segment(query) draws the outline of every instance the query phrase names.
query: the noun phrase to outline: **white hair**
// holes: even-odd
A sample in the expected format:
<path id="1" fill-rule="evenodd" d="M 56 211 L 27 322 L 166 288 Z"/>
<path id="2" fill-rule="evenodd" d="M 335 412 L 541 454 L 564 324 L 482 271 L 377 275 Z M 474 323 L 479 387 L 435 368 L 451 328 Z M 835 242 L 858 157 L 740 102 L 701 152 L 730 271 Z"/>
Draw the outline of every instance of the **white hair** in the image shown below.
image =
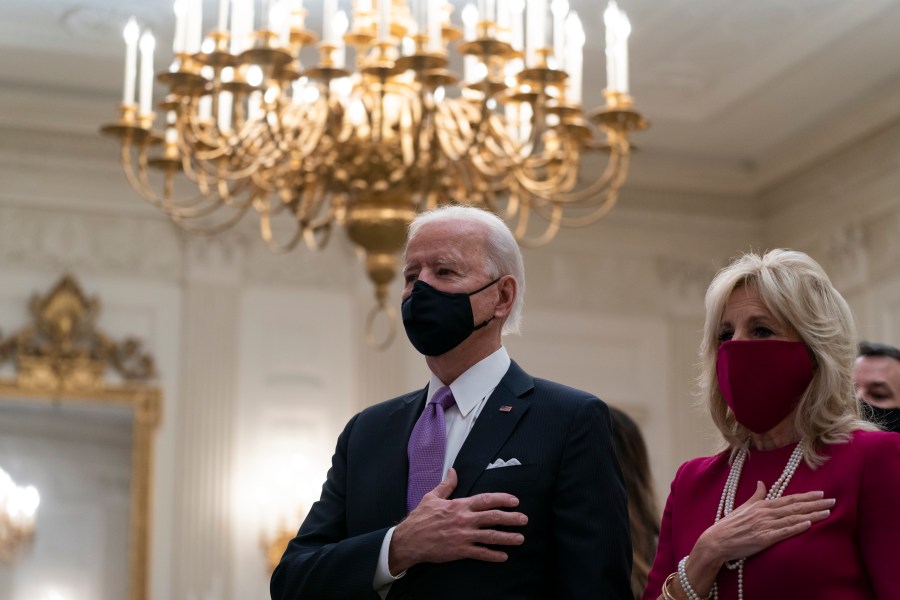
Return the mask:
<path id="1" fill-rule="evenodd" d="M 524 264 L 520 249 L 511 231 L 504 221 L 494 213 L 473 206 L 459 205 L 446 205 L 419 214 L 410 224 L 408 230 L 407 243 L 418 233 L 422 226 L 441 222 L 460 221 L 482 225 L 486 230 L 486 260 L 485 269 L 491 278 L 496 278 L 508 275 L 513 277 L 517 283 L 517 292 L 512 308 L 503 326 L 502 335 L 520 333 L 524 302 L 525 284 Z"/>

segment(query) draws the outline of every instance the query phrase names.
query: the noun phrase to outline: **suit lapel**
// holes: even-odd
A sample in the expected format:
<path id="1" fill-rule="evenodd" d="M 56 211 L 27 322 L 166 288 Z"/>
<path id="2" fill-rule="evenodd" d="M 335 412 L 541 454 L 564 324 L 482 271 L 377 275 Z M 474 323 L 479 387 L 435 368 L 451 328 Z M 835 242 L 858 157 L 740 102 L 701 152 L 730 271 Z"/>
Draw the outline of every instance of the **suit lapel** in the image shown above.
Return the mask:
<path id="1" fill-rule="evenodd" d="M 453 465 L 458 477 L 458 483 L 452 497 L 466 497 L 489 463 L 495 459 L 496 455 L 512 433 L 521 418 L 530 407 L 530 401 L 522 397 L 533 388 L 533 379 L 529 376 L 513 361 L 509 369 L 486 402 L 472 429 L 469 433 Z"/>
<path id="2" fill-rule="evenodd" d="M 376 495 L 378 510 L 383 523 L 394 525 L 406 516 L 406 497 L 408 481 L 408 468 L 407 445 L 411 432 L 424 404 L 427 388 L 411 394 L 389 415 L 384 432 L 385 443 L 381 446 L 378 459 L 373 464 L 380 465 L 382 470 L 379 474 L 379 489 Z"/>

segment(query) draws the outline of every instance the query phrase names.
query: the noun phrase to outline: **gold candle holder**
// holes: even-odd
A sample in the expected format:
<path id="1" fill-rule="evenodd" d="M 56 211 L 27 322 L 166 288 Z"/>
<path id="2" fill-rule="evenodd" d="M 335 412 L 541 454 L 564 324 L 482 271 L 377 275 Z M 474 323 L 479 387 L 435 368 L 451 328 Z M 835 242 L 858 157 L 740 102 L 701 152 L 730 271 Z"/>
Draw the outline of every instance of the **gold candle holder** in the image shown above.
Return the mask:
<path id="1" fill-rule="evenodd" d="M 149 123 L 146 122 L 146 115 L 142 117 L 138 118 L 138 105 L 134 103 L 123 104 L 122 102 L 119 106 L 120 116 L 118 122 L 101 126 L 100 131 L 102 135 L 119 139 L 123 143 L 129 143 L 133 142 L 138 143 L 144 141 L 149 135 L 153 120 L 151 116 Z"/>

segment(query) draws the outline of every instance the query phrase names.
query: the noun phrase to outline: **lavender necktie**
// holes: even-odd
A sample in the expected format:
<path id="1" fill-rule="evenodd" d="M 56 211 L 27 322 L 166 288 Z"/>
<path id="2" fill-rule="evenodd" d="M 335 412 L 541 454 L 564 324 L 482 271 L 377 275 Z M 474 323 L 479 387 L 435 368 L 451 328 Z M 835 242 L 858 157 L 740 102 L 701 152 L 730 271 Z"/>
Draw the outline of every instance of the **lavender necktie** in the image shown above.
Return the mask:
<path id="1" fill-rule="evenodd" d="M 439 389 L 426 406 L 414 427 L 408 443 L 409 472 L 407 494 L 407 512 L 412 511 L 420 502 L 423 496 L 434 488 L 442 481 L 444 459 L 446 447 L 446 433 L 444 411 L 455 402 L 450 388 L 445 386 Z"/>

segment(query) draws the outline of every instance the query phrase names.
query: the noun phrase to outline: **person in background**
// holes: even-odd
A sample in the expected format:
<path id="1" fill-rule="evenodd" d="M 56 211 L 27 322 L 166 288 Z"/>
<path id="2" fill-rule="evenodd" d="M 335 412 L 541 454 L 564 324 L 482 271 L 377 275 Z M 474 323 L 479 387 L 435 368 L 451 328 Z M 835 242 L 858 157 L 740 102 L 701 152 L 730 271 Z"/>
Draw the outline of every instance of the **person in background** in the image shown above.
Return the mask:
<path id="1" fill-rule="evenodd" d="M 510 358 L 501 342 L 501 334 L 518 332 L 525 284 L 522 256 L 511 231 L 497 215 L 473 207 L 447 206 L 419 215 L 410 226 L 404 258 L 404 288 L 401 312 L 407 336 L 428 367 L 431 381 L 423 388 L 367 408 L 352 418 L 339 438 L 319 501 L 315 503 L 272 575 L 270 589 L 273 600 L 342 600 L 387 598 L 404 600 L 588 599 L 628 600 L 631 551 L 625 488 L 612 444 L 608 406 L 593 395 L 529 375 Z"/>
<path id="2" fill-rule="evenodd" d="M 639 427 L 626 413 L 614 407 L 609 407 L 613 425 L 613 441 L 628 495 L 628 510 L 632 541 L 632 563 L 631 586 L 635 599 L 640 599 L 647 582 L 647 578 L 654 559 L 659 532 L 659 513 L 651 475 L 646 444 Z"/>
<path id="3" fill-rule="evenodd" d="M 888 431 L 900 433 L 900 349 L 888 344 L 863 342 L 859 346 L 854 368 L 854 379 L 858 396 L 865 417 Z"/>
<path id="4" fill-rule="evenodd" d="M 717 274 L 707 291 L 705 323 L 701 345 L 701 393 L 728 447 L 717 455 L 688 461 L 678 469 L 664 510 L 657 553 L 643 598 L 697 600 L 701 598 L 741 599 L 900 600 L 897 571 L 900 542 L 900 436 L 881 431 L 861 419 L 851 374 L 856 353 L 855 330 L 850 309 L 820 266 L 804 253 L 777 249 L 762 255 L 746 253 Z"/>

